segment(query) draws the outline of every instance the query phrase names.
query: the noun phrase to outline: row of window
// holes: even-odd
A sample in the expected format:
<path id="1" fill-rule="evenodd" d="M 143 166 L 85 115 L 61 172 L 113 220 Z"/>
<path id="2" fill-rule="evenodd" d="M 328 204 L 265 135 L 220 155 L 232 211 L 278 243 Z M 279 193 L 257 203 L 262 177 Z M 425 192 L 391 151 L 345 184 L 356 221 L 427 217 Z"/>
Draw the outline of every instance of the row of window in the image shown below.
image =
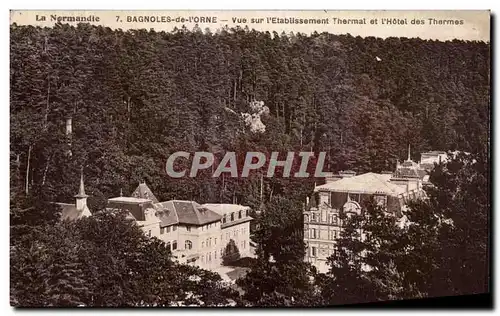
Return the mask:
<path id="1" fill-rule="evenodd" d="M 172 226 L 162 227 L 160 229 L 160 234 L 163 234 L 177 231 L 177 226 L 179 225 L 170 225 Z M 202 231 L 211 229 L 212 227 L 216 228 L 218 227 L 218 223 L 216 222 L 214 223 L 210 223 L 206 225 L 204 225 L 200 227 Z M 184 226 L 185 231 L 190 232 L 192 231 L 192 227 L 190 226 Z"/>
<path id="2" fill-rule="evenodd" d="M 213 251 L 213 257 L 211 252 L 201 255 L 201 262 L 204 263 L 208 263 L 212 261 L 212 257 L 215 260 L 217 260 L 217 255 L 218 251 L 220 254 L 220 258 L 222 258 L 224 249 L 219 249 L 221 250 L 217 250 Z M 241 241 L 240 246 L 242 249 L 246 249 L 246 246 L 247 242 L 245 241 Z"/>
<path id="3" fill-rule="evenodd" d="M 217 245 L 217 239 L 215 236 L 213 240 L 212 237 L 208 238 L 207 237 L 206 241 L 202 241 L 201 245 L 203 245 L 200 247 L 204 248 L 207 247 L 211 247 L 212 243 L 212 239 L 214 245 Z"/>
<path id="4" fill-rule="evenodd" d="M 369 198 L 369 195 L 362 195 L 358 193 L 349 193 L 338 196 L 342 193 L 334 192 L 323 192 L 320 196 L 322 204 L 324 202 L 331 206 L 336 207 L 340 207 L 339 203 L 343 204 L 348 201 L 354 201 L 360 203 L 362 199 Z M 380 194 L 374 194 L 373 196 L 378 205 L 386 206 L 387 202 L 387 196 Z M 338 194 L 337 195 L 334 202 L 334 194 Z"/>
<path id="5" fill-rule="evenodd" d="M 310 217 L 308 214 L 304 214 L 304 223 L 313 222 L 322 222 L 320 213 L 312 212 Z M 328 220 L 326 222 L 332 225 L 339 225 L 339 219 L 337 214 L 328 214 L 326 219 Z"/>
<path id="6" fill-rule="evenodd" d="M 160 230 L 160 234 L 169 233 L 172 231 L 173 232 L 177 231 L 177 225 L 171 225 L 173 226 L 161 227 Z"/>
<path id="7" fill-rule="evenodd" d="M 309 247 L 309 251 L 308 252 L 310 257 L 317 257 L 319 252 L 319 251 L 318 247 L 311 246 L 313 247 Z M 326 257 L 328 257 L 332 255 L 335 255 L 336 251 L 337 251 L 336 248 L 329 248 L 327 249 L 323 249 L 323 252 L 327 251 L 326 252 L 326 256 L 324 254 L 322 255 Z"/>
<path id="8" fill-rule="evenodd" d="M 168 249 L 172 251 L 175 250 L 177 250 L 178 246 L 177 244 L 177 240 L 174 240 L 174 241 L 166 243 Z M 193 244 L 190 240 L 186 240 L 185 243 L 185 249 L 188 250 L 192 249 L 193 245 Z"/>
<path id="9" fill-rule="evenodd" d="M 222 222 L 223 224 L 227 222 L 228 221 L 235 221 L 235 214 L 233 211 L 229 216 L 229 220 L 227 214 L 224 214 L 222 220 Z M 242 216 L 248 217 L 249 215 L 249 210 L 247 209 L 245 210 L 239 210 L 238 213 L 238 219 L 242 219 L 244 217 Z"/>
<path id="10" fill-rule="evenodd" d="M 311 239 L 320 239 L 320 232 L 318 229 L 314 228 L 310 228 L 309 230 L 305 230 L 305 237 Z M 340 231 L 336 230 L 328 230 L 328 239 L 331 240 L 336 240 L 338 239 L 340 235 Z"/>
<path id="11" fill-rule="evenodd" d="M 318 251 L 317 247 L 313 247 L 315 246 L 311 247 L 310 246 L 310 251 L 309 255 L 312 257 L 317 257 L 318 255 Z M 327 256 L 334 255 L 335 255 L 336 251 L 335 249 L 330 249 Z"/>
<path id="12" fill-rule="evenodd" d="M 218 251 L 216 250 L 217 251 L 213 251 L 213 257 L 211 252 L 201 255 L 201 263 L 209 263 L 212 261 L 212 257 L 215 260 L 217 260 L 217 255 Z M 223 251 L 221 248 L 220 253 L 220 254 L 221 259 L 223 255 Z"/>
<path id="13" fill-rule="evenodd" d="M 211 229 L 212 227 L 217 228 L 219 224 L 218 222 L 213 222 L 215 223 L 210 223 L 206 225 L 201 226 L 201 229 L 202 231 Z"/>

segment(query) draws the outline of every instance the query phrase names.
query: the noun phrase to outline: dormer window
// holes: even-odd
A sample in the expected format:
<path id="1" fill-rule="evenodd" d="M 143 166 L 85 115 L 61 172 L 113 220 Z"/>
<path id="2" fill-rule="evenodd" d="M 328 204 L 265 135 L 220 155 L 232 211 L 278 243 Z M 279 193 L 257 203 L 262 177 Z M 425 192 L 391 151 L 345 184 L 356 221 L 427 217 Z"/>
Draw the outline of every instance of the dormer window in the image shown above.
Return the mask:
<path id="1" fill-rule="evenodd" d="M 226 216 L 224 213 L 222 220 L 223 225 L 225 222 L 226 224 Z"/>
<path id="2" fill-rule="evenodd" d="M 238 219 L 241 219 L 242 217 L 242 213 L 241 209 L 238 213 Z"/>
<path id="3" fill-rule="evenodd" d="M 234 221 L 234 213 L 231 213 L 231 221 Z"/>

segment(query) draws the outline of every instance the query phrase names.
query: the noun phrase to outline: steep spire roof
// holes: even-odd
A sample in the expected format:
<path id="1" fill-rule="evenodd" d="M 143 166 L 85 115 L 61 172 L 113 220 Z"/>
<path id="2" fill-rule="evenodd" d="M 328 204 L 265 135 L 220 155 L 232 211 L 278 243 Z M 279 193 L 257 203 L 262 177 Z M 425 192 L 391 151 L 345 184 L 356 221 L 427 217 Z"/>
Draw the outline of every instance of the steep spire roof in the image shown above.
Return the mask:
<path id="1" fill-rule="evenodd" d="M 77 195 L 75 195 L 75 198 L 87 198 L 88 196 L 85 192 L 83 176 L 83 168 L 81 172 L 81 177 L 80 182 L 79 191 Z"/>
<path id="2" fill-rule="evenodd" d="M 410 161 L 411 160 L 410 149 L 410 144 L 408 144 L 408 157 L 407 161 Z"/>
<path id="3" fill-rule="evenodd" d="M 158 200 L 150 189 L 145 182 L 141 182 L 132 194 L 133 197 L 151 200 L 154 204 L 159 203 L 159 200 Z"/>

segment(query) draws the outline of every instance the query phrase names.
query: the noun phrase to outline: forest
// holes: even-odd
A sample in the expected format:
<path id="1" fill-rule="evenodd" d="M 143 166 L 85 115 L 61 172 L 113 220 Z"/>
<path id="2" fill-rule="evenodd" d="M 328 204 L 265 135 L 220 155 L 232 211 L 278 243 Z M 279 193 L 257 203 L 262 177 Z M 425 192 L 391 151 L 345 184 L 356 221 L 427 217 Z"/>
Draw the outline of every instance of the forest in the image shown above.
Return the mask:
<path id="1" fill-rule="evenodd" d="M 232 303 L 245 306 L 313 306 L 436 296 L 484 293 L 488 291 L 490 86 L 490 43 L 457 40 L 445 42 L 412 38 L 364 38 L 348 35 L 260 32 L 246 28 L 195 29 L 179 28 L 170 33 L 147 30 L 115 30 L 99 26 L 57 24 L 51 28 L 15 25 L 10 25 L 10 192 L 11 238 L 11 304 L 18 306 L 171 306 L 172 302 L 216 306 Z M 211 152 L 220 160 L 228 152 L 326 152 L 325 170 L 367 172 L 394 171 L 397 161 L 406 157 L 409 144 L 413 160 L 418 160 L 421 152 L 430 150 L 459 151 L 471 153 L 435 170 L 431 178 L 434 184 L 428 200 L 411 205 L 407 215 L 415 225 L 398 229 L 373 206 L 367 209 L 371 219 L 354 218 L 339 241 L 339 252 L 330 260 L 331 272 L 321 275 L 302 260 L 304 255 L 302 205 L 319 179 L 280 177 L 279 168 L 272 179 L 255 172 L 246 178 L 211 176 L 214 170 L 201 170 L 196 177 L 169 178 L 164 169 L 169 156 L 176 152 Z M 265 211 L 252 238 L 258 249 L 257 261 L 245 278 L 237 282 L 244 295 L 226 287 L 215 273 L 175 264 L 160 241 L 145 238 L 123 218 L 101 212 L 108 198 L 131 193 L 144 180 L 160 200 L 179 199 L 207 203 L 237 203 Z M 74 202 L 82 169 L 90 208 L 96 216 L 73 223 L 61 223 L 54 217 L 55 211 L 47 202 Z M 354 235 L 356 225 L 363 225 L 373 238 L 360 244 Z M 367 263 L 375 269 L 366 273 L 352 267 L 352 261 L 358 267 Z M 71 134 L 67 134 L 67 121 L 71 121 Z M 178 280 L 173 286 L 165 280 Z"/>
<path id="2" fill-rule="evenodd" d="M 490 44 L 482 42 L 450 41 L 446 42 L 403 38 L 365 38 L 324 33 L 311 35 L 264 33 L 244 28 L 209 30 L 180 28 L 170 33 L 141 30 L 124 31 L 86 24 L 74 26 L 59 24 L 52 28 L 11 25 L 10 46 L 11 192 L 43 191 L 52 201 L 70 201 L 77 190 L 80 169 L 84 168 L 86 186 L 91 193 L 91 205 L 99 210 L 108 197 L 129 194 L 140 181 L 146 181 L 159 199 L 191 199 L 200 202 L 236 202 L 255 207 L 277 195 L 300 197 L 303 201 L 314 185 L 314 181 L 273 178 L 265 179 L 262 196 L 258 176 L 241 179 L 212 178 L 209 173 L 191 178 L 172 179 L 166 175 L 165 164 L 168 156 L 177 151 L 208 151 L 221 158 L 228 151 L 240 152 L 259 151 L 264 153 L 298 151 L 328 152 L 325 168 L 331 171 L 352 170 L 359 172 L 394 170 L 397 160 L 406 157 L 409 143 L 416 161 L 420 152 L 428 150 L 459 150 L 470 152 L 485 151 L 489 140 Z M 265 129 L 251 130 L 240 113 L 252 113 L 252 102 L 261 102 L 269 110 L 260 116 Z M 68 118 L 73 119 L 71 140 L 66 138 L 65 127 Z"/>

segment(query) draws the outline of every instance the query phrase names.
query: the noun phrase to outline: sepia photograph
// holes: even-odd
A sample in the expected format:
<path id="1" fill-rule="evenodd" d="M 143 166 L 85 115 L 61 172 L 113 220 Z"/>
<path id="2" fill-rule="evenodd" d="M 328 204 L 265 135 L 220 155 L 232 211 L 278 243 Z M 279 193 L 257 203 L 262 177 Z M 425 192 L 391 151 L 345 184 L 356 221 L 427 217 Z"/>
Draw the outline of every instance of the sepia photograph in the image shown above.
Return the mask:
<path id="1" fill-rule="evenodd" d="M 490 11 L 59 11 L 11 10 L 10 15 L 10 140 L 10 285 L 10 306 L 17 308 L 80 307 L 319 307 L 400 306 L 491 307 L 491 82 Z"/>

